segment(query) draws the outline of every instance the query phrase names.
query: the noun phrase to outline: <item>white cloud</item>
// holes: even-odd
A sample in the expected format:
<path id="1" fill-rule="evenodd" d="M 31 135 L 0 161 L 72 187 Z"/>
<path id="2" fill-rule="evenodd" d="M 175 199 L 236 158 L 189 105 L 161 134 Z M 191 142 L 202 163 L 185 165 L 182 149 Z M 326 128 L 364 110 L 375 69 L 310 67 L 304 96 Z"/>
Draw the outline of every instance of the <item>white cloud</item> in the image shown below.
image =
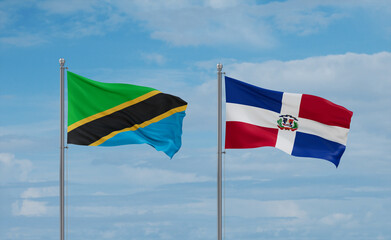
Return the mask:
<path id="1" fill-rule="evenodd" d="M 116 238 L 116 231 L 103 231 L 102 234 L 102 238 L 105 239 L 112 239 Z"/>
<path id="2" fill-rule="evenodd" d="M 244 1 L 236 0 L 205 0 L 203 1 L 206 6 L 210 6 L 210 7 L 219 9 L 221 8 L 225 8 L 232 7 L 240 5 Z M 252 1 L 247 1 L 250 2 Z"/>
<path id="3" fill-rule="evenodd" d="M 4 28 L 8 22 L 9 21 L 9 17 L 8 15 L 5 11 L 1 11 L 0 9 L 0 29 Z"/>
<path id="4" fill-rule="evenodd" d="M 0 126 L 0 151 L 15 151 L 37 149 L 43 148 L 47 149 L 50 145 L 54 144 L 52 137 L 56 129 L 57 131 L 57 122 L 53 121 L 42 121 L 40 122 L 24 124 L 18 124 L 12 125 Z"/>
<path id="5" fill-rule="evenodd" d="M 113 224 L 114 230 L 103 231 L 99 233 L 99 237 L 110 239 L 117 239 L 121 236 L 126 235 L 126 233 L 132 232 L 133 235 L 137 232 L 143 236 L 142 239 L 147 237 L 151 238 L 166 239 L 173 239 L 172 234 L 168 233 L 165 228 L 173 228 L 172 223 L 165 221 L 153 222 L 145 221 L 141 220 L 136 222 L 117 222 Z"/>
<path id="6" fill-rule="evenodd" d="M 84 1 L 71 0 L 65 4 L 61 1 L 56 0 L 52 1 L 36 1 L 32 0 L 23 2 L 13 1 L 6 1 L 0 4 L 0 9 L 8 9 L 7 14 L 0 12 L 0 28 L 3 28 L 0 37 L 0 43 L 22 47 L 27 47 L 44 44 L 55 38 L 79 38 L 89 36 L 103 35 L 109 32 L 116 30 L 127 18 L 117 10 L 115 6 L 105 1 L 92 1 L 88 0 Z M 28 15 L 25 15 L 26 10 L 32 13 Z M 25 27 L 27 21 L 29 27 Z"/>
<path id="7" fill-rule="evenodd" d="M 96 192 L 91 195 L 93 196 L 109 196 L 109 194 L 104 192 Z"/>
<path id="8" fill-rule="evenodd" d="M 158 204 L 129 206 L 84 206 L 74 207 L 70 210 L 75 212 L 74 214 L 92 217 L 96 217 L 136 215 L 144 215 L 178 213 L 189 215 L 196 215 L 215 216 L 216 212 L 216 199 L 200 199 L 199 201 L 193 202 L 177 204 Z M 306 218 L 307 214 L 298 204 L 291 200 L 271 201 L 264 201 L 244 199 L 226 198 L 226 213 L 228 217 L 253 218 Z"/>
<path id="9" fill-rule="evenodd" d="M 166 62 L 166 58 L 162 55 L 157 53 L 144 53 L 140 55 L 142 56 L 141 57 L 147 61 L 147 62 L 151 63 L 155 63 L 159 65 L 164 64 Z"/>
<path id="10" fill-rule="evenodd" d="M 132 187 L 135 192 L 152 188 L 158 186 L 171 184 L 192 183 L 196 183 L 213 181 L 216 179 L 207 175 L 198 174 L 198 170 L 190 167 L 197 164 L 191 163 L 187 163 L 177 158 L 170 160 L 161 152 L 155 151 L 150 145 L 136 145 L 124 147 L 118 147 L 117 149 L 99 148 L 95 150 L 96 156 L 92 156 L 89 150 L 84 148 L 85 150 L 78 148 L 79 154 L 76 155 L 76 149 L 70 149 L 70 153 L 74 152 L 73 156 L 70 154 L 70 179 L 75 182 L 86 184 L 116 184 L 120 182 Z M 115 189 L 108 191 L 101 189 L 96 189 L 89 194 L 98 195 L 111 195 Z M 145 160 L 146 159 L 150 161 L 141 163 L 135 159 Z M 182 168 L 182 171 L 177 170 Z"/>
<path id="11" fill-rule="evenodd" d="M 0 42 L 6 44 L 12 45 L 20 47 L 28 47 L 42 44 L 47 42 L 47 40 L 38 35 L 36 35 L 28 33 L 20 33 L 17 35 L 5 37 L 0 37 Z"/>
<path id="12" fill-rule="evenodd" d="M 349 223 L 352 219 L 353 215 L 352 214 L 334 213 L 333 214 L 326 216 L 320 219 L 320 223 L 327 225 L 345 225 Z"/>
<path id="13" fill-rule="evenodd" d="M 213 181 L 214 179 L 204 176 L 200 176 L 194 173 L 188 173 L 176 172 L 167 170 L 147 168 L 142 168 L 138 167 L 136 168 L 128 166 L 121 166 L 120 169 L 123 173 L 123 177 L 133 184 L 140 185 L 154 186 L 167 184 L 184 183 L 204 182 L 209 181 Z"/>
<path id="14" fill-rule="evenodd" d="M 307 214 L 298 204 L 293 201 L 289 200 L 273 201 L 259 201 L 259 200 L 227 198 L 226 201 L 227 216 L 232 216 L 246 218 L 263 218 L 261 217 L 270 218 L 306 218 Z"/>
<path id="15" fill-rule="evenodd" d="M 104 1 L 94 1 L 90 0 L 82 1 L 73 0 L 64 5 L 61 0 L 46 1 L 30 1 L 29 4 L 8 2 L 5 6 L 12 5 L 12 15 L 23 19 L 17 9 L 41 10 L 49 19 L 54 18 L 60 22 L 59 26 L 51 25 L 41 19 L 33 19 L 48 27 L 34 34 L 23 29 L 13 28 L 6 23 L 10 22 L 10 15 L 0 13 L 0 28 L 7 25 L 8 35 L 1 38 L 1 42 L 21 46 L 30 46 L 44 43 L 50 39 L 58 37 L 75 38 L 98 35 L 103 35 L 129 23 L 134 23 L 131 19 L 136 20 L 149 31 L 152 38 L 161 40 L 177 46 L 218 45 L 228 45 L 249 46 L 259 48 L 270 48 L 278 44 L 275 36 L 276 32 L 304 35 L 316 33 L 342 18 L 350 17 L 357 8 L 368 12 L 375 11 L 380 12 L 374 16 L 390 13 L 391 9 L 385 1 L 380 0 L 369 3 L 365 0 L 359 1 L 312 1 L 302 0 L 275 2 L 260 4 L 255 1 L 222 0 L 184 1 L 175 0 L 165 1 L 127 1 L 122 0 Z"/>
<path id="16" fill-rule="evenodd" d="M 381 100 L 380 104 L 386 104 L 386 99 L 390 99 L 389 90 L 391 87 L 391 82 L 389 78 L 391 71 L 389 67 L 391 63 L 391 53 L 387 52 L 372 54 L 362 54 L 350 53 L 339 55 L 335 55 L 312 57 L 301 60 L 284 61 L 271 61 L 260 63 L 238 63 L 228 65 L 225 70 L 229 76 L 263 87 L 283 91 L 304 93 L 318 95 L 325 97 L 332 101 L 335 99 L 346 99 L 348 104 L 362 107 L 368 104 L 374 107 L 379 107 L 379 105 L 373 106 L 373 102 L 367 101 Z M 350 100 L 354 98 L 354 102 Z"/>
<path id="17" fill-rule="evenodd" d="M 96 15 L 92 14 L 83 18 L 77 18 L 73 21 L 71 21 L 62 28 L 64 29 L 59 29 L 53 32 L 52 35 L 54 37 L 64 37 L 69 39 L 86 37 L 91 36 L 99 36 L 107 34 L 109 32 L 115 31 L 126 19 L 126 17 L 124 17 L 120 14 L 115 12 L 108 11 L 108 13 L 102 15 Z"/>
<path id="18" fill-rule="evenodd" d="M 74 211 L 74 214 L 86 216 L 91 217 L 107 217 L 132 215 L 141 216 L 139 215 L 162 214 L 178 213 L 190 215 L 194 214 L 211 216 L 215 215 L 215 209 L 216 199 L 202 199 L 195 202 L 186 203 L 178 204 L 160 204 L 158 203 L 146 205 L 147 204 L 139 204 L 136 206 L 83 206 L 71 207 L 71 211 Z"/>
<path id="19" fill-rule="evenodd" d="M 347 188 L 346 190 L 355 192 L 364 193 L 369 193 L 386 192 L 391 192 L 391 188 L 377 187 L 359 186 L 361 187 Z"/>
<path id="20" fill-rule="evenodd" d="M 45 187 L 41 188 L 29 188 L 21 194 L 21 198 L 38 198 L 51 197 L 55 197 L 59 195 L 59 188 L 57 187 Z"/>
<path id="21" fill-rule="evenodd" d="M 216 122 L 215 120 L 216 114 L 217 98 L 211 99 L 211 96 L 216 96 L 217 92 L 216 88 L 216 84 L 217 84 L 215 80 L 210 80 L 201 84 L 181 94 L 186 98 L 184 98 L 189 104 L 186 113 L 187 115 L 184 121 L 184 128 L 190 130 L 188 131 L 215 130 L 216 128 Z"/>
<path id="22" fill-rule="evenodd" d="M 165 41 L 175 45 L 183 46 L 192 45 L 248 45 L 259 48 L 269 48 L 276 45 L 275 32 L 280 31 L 286 33 L 305 35 L 315 33 L 342 18 L 349 17 L 354 9 L 361 9 L 367 11 L 375 9 L 379 11 L 386 12 L 389 8 L 382 0 L 371 3 L 364 1 L 357 2 L 351 1 L 347 3 L 339 1 L 311 1 L 301 0 L 277 2 L 272 2 L 265 4 L 257 4 L 253 1 L 222 1 L 218 0 L 196 1 L 165 1 L 157 4 L 150 1 L 128 1 L 118 0 L 114 3 L 128 15 L 140 21 L 144 22 L 146 27 L 151 31 L 151 37 Z M 383 10 L 380 6 L 385 6 Z"/>
<path id="23" fill-rule="evenodd" d="M 94 217 L 108 217 L 132 215 L 143 215 L 147 213 L 151 210 L 144 206 L 130 207 L 106 206 L 78 206 L 76 207 L 70 207 L 71 212 L 72 210 L 76 211 L 71 215 L 75 216 Z"/>
<path id="24" fill-rule="evenodd" d="M 28 177 L 28 175 L 31 171 L 33 167 L 33 165 L 30 160 L 18 159 L 16 159 L 14 155 L 9 153 L 0 153 L 0 184 L 2 184 L 12 182 L 23 182 L 27 181 Z"/>
<path id="25" fill-rule="evenodd" d="M 340 13 L 329 13 L 325 11 L 317 10 L 315 9 L 321 5 L 315 4 L 308 4 L 308 0 L 303 3 L 303 1 L 295 2 L 290 1 L 286 2 L 279 2 L 271 4 L 268 8 L 268 12 L 274 17 L 277 28 L 284 32 L 293 33 L 297 33 L 300 35 L 306 35 L 314 33 L 318 31 L 323 28 L 327 27 L 330 23 L 339 19 L 346 16 Z"/>
<path id="26" fill-rule="evenodd" d="M 217 1 L 211 1 L 200 4 L 196 2 L 189 1 L 183 4 L 176 5 L 170 3 L 162 4 L 159 8 L 155 4 L 153 8 L 141 1 L 134 2 L 122 1 L 117 1 L 118 6 L 130 16 L 144 23 L 147 28 L 151 31 L 151 38 L 162 40 L 178 46 L 197 45 L 205 45 L 248 44 L 259 47 L 268 47 L 273 46 L 275 41 L 268 26 L 262 20 L 255 17 L 251 13 L 247 11 L 247 4 L 241 7 L 229 5 L 230 7 L 221 8 L 221 4 Z"/>
<path id="27" fill-rule="evenodd" d="M 97 8 L 102 7 L 102 5 L 104 5 L 106 1 L 85 0 L 81 1 L 75 0 L 71 0 L 67 1 L 67 4 L 64 4 L 64 2 L 60 0 L 45 0 L 43 1 L 38 1 L 37 3 L 37 7 L 48 12 L 52 14 L 71 14 L 79 12 L 92 12 Z"/>
<path id="28" fill-rule="evenodd" d="M 47 205 L 47 202 L 43 202 L 27 200 L 22 200 L 24 201 L 17 201 L 12 204 L 12 212 L 14 216 L 22 216 L 33 217 L 46 215 L 49 213 L 49 209 Z"/>
<path id="29" fill-rule="evenodd" d="M 0 136 L 6 136 L 14 134 L 15 135 L 23 135 L 27 133 L 27 132 L 32 135 L 36 135 L 44 133 L 52 132 L 55 130 L 57 130 L 56 121 L 43 121 L 39 122 L 24 124 L 10 125 L 4 126 L 0 126 Z"/>

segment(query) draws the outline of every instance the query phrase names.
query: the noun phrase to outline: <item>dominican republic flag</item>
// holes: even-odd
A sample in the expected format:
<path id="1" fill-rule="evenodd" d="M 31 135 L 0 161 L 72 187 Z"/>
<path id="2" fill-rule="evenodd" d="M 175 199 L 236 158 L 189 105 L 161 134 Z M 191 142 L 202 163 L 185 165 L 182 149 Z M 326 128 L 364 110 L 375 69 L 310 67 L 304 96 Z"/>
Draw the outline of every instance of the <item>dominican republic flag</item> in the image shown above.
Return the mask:
<path id="1" fill-rule="evenodd" d="M 293 156 L 318 158 L 327 160 L 334 163 L 337 168 L 341 157 L 345 150 L 351 119 L 353 113 L 345 108 L 320 97 L 304 94 L 287 93 L 265 89 L 248 84 L 229 77 L 225 77 L 226 99 L 226 134 L 225 149 L 232 149 L 253 148 L 269 146 L 277 148 Z"/>

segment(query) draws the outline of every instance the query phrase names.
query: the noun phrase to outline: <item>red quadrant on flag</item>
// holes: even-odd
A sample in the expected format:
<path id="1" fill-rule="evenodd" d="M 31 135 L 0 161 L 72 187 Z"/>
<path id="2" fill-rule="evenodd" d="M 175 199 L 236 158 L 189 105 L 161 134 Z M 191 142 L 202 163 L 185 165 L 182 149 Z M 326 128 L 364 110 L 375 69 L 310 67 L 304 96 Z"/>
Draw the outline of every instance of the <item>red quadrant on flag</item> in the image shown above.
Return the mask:
<path id="1" fill-rule="evenodd" d="M 344 128 L 350 128 L 350 121 L 353 113 L 345 108 L 332 102 L 320 97 L 315 96 L 306 94 L 303 94 L 302 96 L 300 108 L 299 117 L 313 120 L 327 125 L 343 127 Z"/>
<path id="2" fill-rule="evenodd" d="M 278 129 L 268 128 L 245 123 L 241 122 L 235 122 L 231 121 L 226 123 L 226 148 L 235 148 L 239 149 L 244 148 L 256 148 L 260 146 L 269 146 L 274 147 L 276 143 L 278 133 Z"/>

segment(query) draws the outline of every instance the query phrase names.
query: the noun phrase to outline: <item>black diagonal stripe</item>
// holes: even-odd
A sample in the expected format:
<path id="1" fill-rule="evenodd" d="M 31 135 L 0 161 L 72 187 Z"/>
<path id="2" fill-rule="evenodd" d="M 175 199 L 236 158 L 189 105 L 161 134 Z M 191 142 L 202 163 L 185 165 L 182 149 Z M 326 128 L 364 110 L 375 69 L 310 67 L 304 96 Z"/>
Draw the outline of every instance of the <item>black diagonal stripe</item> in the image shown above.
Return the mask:
<path id="1" fill-rule="evenodd" d="M 140 124 L 164 113 L 174 108 L 186 105 L 187 103 L 180 98 L 169 94 L 160 93 L 143 101 L 113 113 L 87 123 L 74 129 L 68 133 L 68 144 L 88 145 L 115 131 L 116 131 L 131 127 L 136 124 Z"/>

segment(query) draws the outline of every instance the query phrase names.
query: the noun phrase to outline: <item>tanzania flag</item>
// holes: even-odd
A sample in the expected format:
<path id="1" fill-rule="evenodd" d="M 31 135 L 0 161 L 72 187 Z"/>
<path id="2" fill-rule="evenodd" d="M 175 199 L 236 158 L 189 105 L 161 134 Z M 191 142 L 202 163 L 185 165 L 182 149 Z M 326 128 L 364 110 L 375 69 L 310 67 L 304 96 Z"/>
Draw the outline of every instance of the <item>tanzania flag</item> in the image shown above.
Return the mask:
<path id="1" fill-rule="evenodd" d="M 68 85 L 68 143 L 72 144 L 94 146 L 115 146 L 129 144 L 139 144 L 146 143 L 154 147 L 156 150 L 165 152 L 171 159 L 181 146 L 182 124 L 186 109 L 187 103 L 180 98 L 172 95 L 166 94 L 152 88 L 120 83 L 105 83 L 94 81 L 68 71 L 67 73 Z"/>

